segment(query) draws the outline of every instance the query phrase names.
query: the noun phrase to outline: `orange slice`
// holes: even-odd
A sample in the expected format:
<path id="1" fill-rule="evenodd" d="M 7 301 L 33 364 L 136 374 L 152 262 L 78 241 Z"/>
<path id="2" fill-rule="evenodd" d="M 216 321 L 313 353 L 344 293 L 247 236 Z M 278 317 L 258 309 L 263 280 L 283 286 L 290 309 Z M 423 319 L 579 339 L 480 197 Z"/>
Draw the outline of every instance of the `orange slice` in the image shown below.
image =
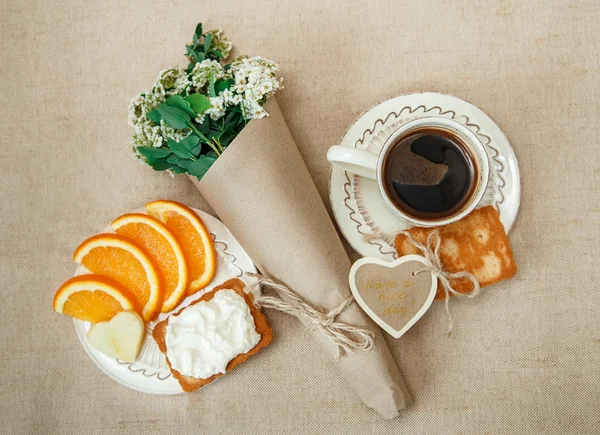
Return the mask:
<path id="1" fill-rule="evenodd" d="M 188 261 L 190 272 L 190 283 L 186 294 L 191 295 L 206 286 L 214 277 L 216 269 L 216 252 L 210 235 L 202 221 L 194 211 L 185 205 L 173 201 L 159 200 L 146 204 L 146 208 L 149 214 L 163 222 L 179 242 Z"/>
<path id="2" fill-rule="evenodd" d="M 170 311 L 178 305 L 185 296 L 188 285 L 188 266 L 181 247 L 173 235 L 162 222 L 155 218 L 145 214 L 134 213 L 123 215 L 111 223 L 111 227 L 119 234 L 129 238 L 143 247 L 157 266 L 162 277 L 165 291 L 164 300 L 161 311 L 164 313 Z"/>
<path id="3" fill-rule="evenodd" d="M 136 303 L 134 297 L 117 283 L 103 276 L 91 274 L 72 277 L 61 286 L 54 297 L 53 308 L 56 312 L 78 319 L 95 323 L 112 319 L 115 315 L 122 311 L 133 310 Z"/>
<path id="4" fill-rule="evenodd" d="M 84 266 L 93 273 L 109 277 L 118 282 L 134 295 L 137 303 L 135 308 L 145 321 L 151 320 L 159 313 L 164 297 L 162 282 L 160 281 L 156 266 L 145 252 L 136 244 L 125 237 L 117 234 L 99 234 L 84 241 L 76 250 L 73 257 L 74 261 Z"/>

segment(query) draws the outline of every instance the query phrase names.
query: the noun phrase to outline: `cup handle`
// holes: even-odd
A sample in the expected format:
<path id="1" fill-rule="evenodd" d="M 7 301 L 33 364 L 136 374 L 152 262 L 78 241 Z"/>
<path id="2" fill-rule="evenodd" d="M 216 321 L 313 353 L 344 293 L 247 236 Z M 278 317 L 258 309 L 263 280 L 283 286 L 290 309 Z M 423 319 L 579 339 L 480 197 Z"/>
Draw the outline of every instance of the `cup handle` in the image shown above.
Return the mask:
<path id="1" fill-rule="evenodd" d="M 352 173 L 371 179 L 376 180 L 377 165 L 378 159 L 378 155 L 367 151 L 340 145 L 335 145 L 330 147 L 327 153 L 327 158 L 330 163 L 340 168 Z"/>

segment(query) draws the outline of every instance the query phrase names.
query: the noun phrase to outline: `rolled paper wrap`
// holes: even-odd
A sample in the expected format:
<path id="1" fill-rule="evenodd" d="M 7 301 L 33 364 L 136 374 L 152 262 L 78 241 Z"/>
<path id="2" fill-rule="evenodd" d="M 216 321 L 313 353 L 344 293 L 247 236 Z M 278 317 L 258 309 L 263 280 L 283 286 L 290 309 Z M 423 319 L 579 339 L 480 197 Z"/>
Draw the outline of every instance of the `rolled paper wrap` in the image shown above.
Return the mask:
<path id="1" fill-rule="evenodd" d="M 270 116 L 259 120 L 251 121 L 213 165 L 199 182 L 195 177 L 190 177 L 203 196 L 251 257 L 263 274 L 282 281 L 310 303 L 325 310 L 335 308 L 350 295 L 348 279 L 351 263 L 304 162 L 297 148 L 275 99 L 271 98 L 264 106 Z M 343 355 L 337 360 L 337 348 L 318 331 L 311 332 L 314 338 L 363 402 L 387 418 L 394 418 L 411 403 L 411 398 L 379 328 L 364 314 L 355 303 L 338 316 L 339 321 L 373 330 L 376 344 L 368 351 L 357 350 Z M 308 319 L 300 319 L 305 325 Z"/>

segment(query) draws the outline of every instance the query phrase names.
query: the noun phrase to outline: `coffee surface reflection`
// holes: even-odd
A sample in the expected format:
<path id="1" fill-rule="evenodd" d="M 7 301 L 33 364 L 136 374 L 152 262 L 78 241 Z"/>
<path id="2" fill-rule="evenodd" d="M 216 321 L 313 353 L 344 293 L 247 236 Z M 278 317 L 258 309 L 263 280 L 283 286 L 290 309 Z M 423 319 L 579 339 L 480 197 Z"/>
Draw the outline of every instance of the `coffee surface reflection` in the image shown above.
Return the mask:
<path id="1" fill-rule="evenodd" d="M 451 215 L 463 208 L 474 193 L 477 167 L 467 147 L 453 133 L 441 129 L 427 128 L 413 132 L 402 138 L 392 146 L 384 164 L 382 173 L 385 188 L 391 200 L 407 214 L 423 219 L 440 219 Z"/>

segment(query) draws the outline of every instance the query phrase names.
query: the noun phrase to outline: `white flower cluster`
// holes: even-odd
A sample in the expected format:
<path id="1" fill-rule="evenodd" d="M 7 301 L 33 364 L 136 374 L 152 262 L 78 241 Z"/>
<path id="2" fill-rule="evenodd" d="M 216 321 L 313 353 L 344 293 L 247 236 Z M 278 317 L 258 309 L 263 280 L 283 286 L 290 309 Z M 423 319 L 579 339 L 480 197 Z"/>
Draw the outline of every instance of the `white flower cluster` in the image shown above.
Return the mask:
<path id="1" fill-rule="evenodd" d="M 222 60 L 226 59 L 229 55 L 232 49 L 233 45 L 229 38 L 223 34 L 222 29 L 216 29 L 218 30 L 213 30 L 209 32 L 212 36 L 211 47 L 219 51 L 223 55 Z"/>
<path id="2" fill-rule="evenodd" d="M 139 146 L 160 147 L 163 143 L 163 137 L 161 136 L 160 127 L 153 124 L 146 116 L 147 113 L 155 109 L 158 104 L 153 96 L 148 94 L 140 94 L 132 100 L 129 106 L 128 117 L 129 125 L 134 128 L 134 134 L 132 138 L 131 145 L 135 151 Z"/>
<path id="3" fill-rule="evenodd" d="M 174 129 L 166 124 L 164 120 L 160 120 L 160 129 L 161 133 L 164 138 L 168 138 L 178 142 L 185 138 L 191 134 L 191 129 L 184 129 L 178 130 Z"/>
<path id="4" fill-rule="evenodd" d="M 179 67 L 175 67 L 169 69 L 163 70 L 159 75 L 151 92 L 151 95 L 158 100 L 157 105 L 171 95 L 179 94 L 190 87 L 191 83 L 185 70 Z"/>
<path id="5" fill-rule="evenodd" d="M 213 120 L 217 120 L 224 116 L 226 109 L 226 104 L 221 93 L 219 96 L 213 97 L 210 98 L 211 106 L 210 108 L 206 110 L 205 114 L 210 116 Z"/>
<path id="6" fill-rule="evenodd" d="M 249 58 L 241 58 L 233 62 L 230 70 L 236 83 L 231 89 L 233 94 L 241 95 L 241 104 L 247 118 L 250 119 L 259 119 L 267 115 L 262 106 L 270 96 L 271 96 L 279 89 L 283 89 L 282 78 L 277 79 L 277 74 L 279 67 L 274 61 L 260 57 L 253 57 Z"/>
<path id="7" fill-rule="evenodd" d="M 253 57 L 251 58 L 240 58 L 232 63 L 229 70 L 225 70 L 219 62 L 207 60 L 196 64 L 191 74 L 192 86 L 199 92 L 205 93 L 212 75 L 216 80 L 225 79 L 233 79 L 233 86 L 221 92 L 216 96 L 210 98 L 211 106 L 205 113 L 215 120 L 224 116 L 227 107 L 236 106 L 241 106 L 247 119 L 258 119 L 268 115 L 262 107 L 268 98 L 274 94 L 277 90 L 282 88 L 282 79 L 277 78 L 278 65 L 272 61 L 261 57 Z"/>
<path id="8" fill-rule="evenodd" d="M 134 129 L 134 135 L 131 142 L 132 147 L 135 149 L 140 146 L 160 147 L 164 144 L 165 138 L 169 138 L 178 141 L 190 135 L 190 129 L 180 130 L 176 130 L 166 125 L 163 120 L 158 126 L 149 120 L 146 115 L 151 111 L 156 109 L 158 105 L 165 101 L 169 96 L 178 94 L 189 88 L 191 84 L 185 71 L 180 68 L 171 68 L 165 70 L 160 73 L 153 87 L 151 92 L 138 95 L 130 102 L 128 113 L 128 122 Z"/>
<path id="9" fill-rule="evenodd" d="M 196 64 L 193 69 L 190 76 L 192 85 L 197 92 L 205 93 L 212 75 L 214 75 L 215 79 L 216 80 L 224 78 L 227 74 L 222 65 L 218 61 L 207 59 Z"/>

